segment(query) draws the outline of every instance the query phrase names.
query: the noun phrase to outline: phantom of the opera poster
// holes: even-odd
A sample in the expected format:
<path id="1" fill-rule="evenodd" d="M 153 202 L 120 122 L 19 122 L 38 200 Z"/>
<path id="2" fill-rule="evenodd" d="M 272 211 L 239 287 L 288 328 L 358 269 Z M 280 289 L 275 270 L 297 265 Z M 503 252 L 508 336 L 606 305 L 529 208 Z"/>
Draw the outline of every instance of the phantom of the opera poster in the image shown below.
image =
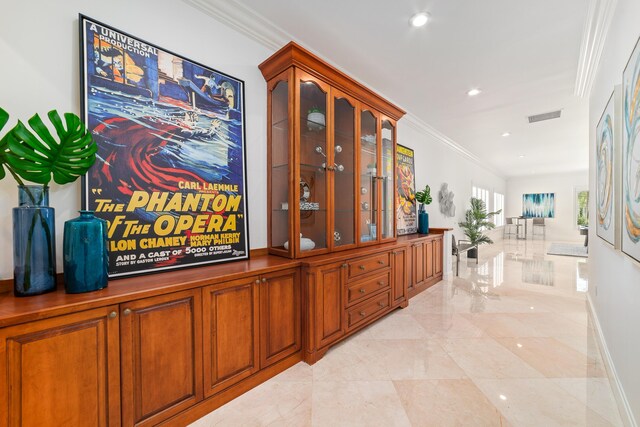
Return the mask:
<path id="1" fill-rule="evenodd" d="M 244 100 L 242 81 L 167 51 L 86 17 L 80 16 L 81 35 L 82 83 L 84 119 L 98 146 L 97 160 L 83 182 L 84 207 L 108 222 L 109 276 L 114 277 L 248 258 L 247 207 L 246 192 Z"/>

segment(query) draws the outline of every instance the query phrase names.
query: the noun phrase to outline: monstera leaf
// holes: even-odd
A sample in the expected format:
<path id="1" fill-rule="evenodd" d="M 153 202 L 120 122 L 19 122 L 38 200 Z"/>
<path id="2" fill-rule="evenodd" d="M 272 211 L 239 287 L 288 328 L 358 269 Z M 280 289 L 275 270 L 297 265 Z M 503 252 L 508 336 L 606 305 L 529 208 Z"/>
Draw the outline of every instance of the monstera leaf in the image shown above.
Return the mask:
<path id="1" fill-rule="evenodd" d="M 47 186 L 53 176 L 54 181 L 59 184 L 66 184 L 74 181 L 80 176 L 84 175 L 95 161 L 97 146 L 81 121 L 74 113 L 64 113 L 65 121 L 64 125 L 57 111 L 53 110 L 47 114 L 55 129 L 59 140 L 56 140 L 37 113 L 27 121 L 32 130 L 19 121 L 15 128 L 8 134 L 8 147 L 7 160 L 12 169 L 25 180 L 41 184 Z"/>
<path id="2" fill-rule="evenodd" d="M 4 168 L 5 163 L 6 165 L 7 159 L 6 152 L 8 148 L 8 134 L 0 139 L 0 180 L 4 178 L 6 174 Z M 0 108 L 0 131 L 2 130 L 8 121 L 9 115 L 4 109 Z"/>

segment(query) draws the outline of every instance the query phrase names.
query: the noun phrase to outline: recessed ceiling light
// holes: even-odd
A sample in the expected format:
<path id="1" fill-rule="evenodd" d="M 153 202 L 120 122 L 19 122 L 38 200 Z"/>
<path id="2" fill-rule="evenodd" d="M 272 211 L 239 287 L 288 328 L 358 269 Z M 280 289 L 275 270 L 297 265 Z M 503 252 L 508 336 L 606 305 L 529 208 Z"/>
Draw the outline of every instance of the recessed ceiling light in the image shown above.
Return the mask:
<path id="1" fill-rule="evenodd" d="M 525 155 L 519 155 L 519 158 L 525 158 Z"/>
<path id="2" fill-rule="evenodd" d="M 481 90 L 477 88 L 473 88 L 475 89 L 472 89 L 467 92 L 468 96 L 475 96 L 481 93 Z"/>
<path id="3" fill-rule="evenodd" d="M 416 27 L 420 27 L 425 25 L 428 21 L 430 16 L 428 13 L 424 12 L 419 12 L 421 13 L 417 13 L 411 17 L 410 22 L 412 26 Z"/>
<path id="4" fill-rule="evenodd" d="M 511 135 L 509 132 L 505 132 L 500 136 L 505 137 L 507 137 Z"/>

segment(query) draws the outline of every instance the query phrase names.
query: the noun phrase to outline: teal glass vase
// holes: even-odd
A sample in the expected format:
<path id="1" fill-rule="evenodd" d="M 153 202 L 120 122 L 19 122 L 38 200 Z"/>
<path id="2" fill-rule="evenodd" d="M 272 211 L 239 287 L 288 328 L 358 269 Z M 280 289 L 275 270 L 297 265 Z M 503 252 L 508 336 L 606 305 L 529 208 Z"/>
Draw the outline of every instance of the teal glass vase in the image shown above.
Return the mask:
<path id="1" fill-rule="evenodd" d="M 429 216 L 425 209 L 424 205 L 421 205 L 421 209 L 418 213 L 418 233 L 421 234 L 429 234 Z"/>
<path id="2" fill-rule="evenodd" d="M 56 290 L 55 222 L 55 212 L 53 208 L 48 206 L 49 200 L 48 188 L 40 185 L 17 186 L 19 188 L 19 206 L 14 208 L 12 213 L 13 227 L 14 291 L 14 295 L 21 297 L 41 294 Z"/>
<path id="3" fill-rule="evenodd" d="M 65 222 L 63 247 L 64 275 L 65 289 L 67 293 L 79 293 L 95 291 L 107 287 L 108 281 L 108 257 L 107 234 L 107 222 L 94 216 L 93 212 L 81 210 L 79 217 Z"/>

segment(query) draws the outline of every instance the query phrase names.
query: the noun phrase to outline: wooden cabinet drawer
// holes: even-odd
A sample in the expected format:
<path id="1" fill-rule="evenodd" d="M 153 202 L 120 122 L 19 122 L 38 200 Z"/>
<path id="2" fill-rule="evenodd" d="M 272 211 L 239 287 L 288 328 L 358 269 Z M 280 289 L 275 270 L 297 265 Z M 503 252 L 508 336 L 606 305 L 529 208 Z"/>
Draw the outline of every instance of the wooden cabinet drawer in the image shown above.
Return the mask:
<path id="1" fill-rule="evenodd" d="M 380 313 L 388 310 L 390 305 L 390 290 L 377 296 L 375 296 L 364 302 L 353 307 L 347 311 L 348 328 L 351 328 L 364 322 Z"/>
<path id="2" fill-rule="evenodd" d="M 387 289 L 390 285 L 390 271 L 352 284 L 347 288 L 347 305 L 362 300 L 379 291 L 382 289 Z"/>
<path id="3" fill-rule="evenodd" d="M 359 277 L 372 272 L 386 268 L 390 266 L 390 252 L 378 254 L 371 256 L 362 258 L 348 262 L 348 280 Z"/>

